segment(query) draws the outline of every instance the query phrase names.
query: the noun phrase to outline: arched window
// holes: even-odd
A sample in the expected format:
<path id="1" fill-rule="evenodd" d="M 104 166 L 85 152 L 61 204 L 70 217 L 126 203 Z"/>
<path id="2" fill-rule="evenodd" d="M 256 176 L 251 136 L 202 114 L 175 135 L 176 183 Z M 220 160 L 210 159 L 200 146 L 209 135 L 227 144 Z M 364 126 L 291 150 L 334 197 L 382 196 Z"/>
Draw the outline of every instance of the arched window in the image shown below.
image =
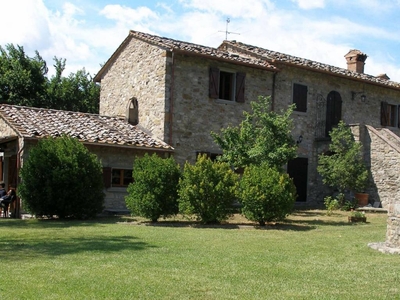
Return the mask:
<path id="1" fill-rule="evenodd" d="M 328 94 L 327 99 L 326 121 L 325 133 L 325 137 L 329 137 L 329 133 L 333 128 L 337 126 L 339 122 L 342 118 L 342 99 L 340 94 L 336 91 L 332 91 Z"/>
<path id="2" fill-rule="evenodd" d="M 131 97 L 133 98 L 129 99 L 128 107 L 127 108 L 126 119 L 128 122 L 129 123 L 133 125 L 137 125 L 139 122 L 139 115 L 138 102 L 136 98 L 135 97 Z"/>

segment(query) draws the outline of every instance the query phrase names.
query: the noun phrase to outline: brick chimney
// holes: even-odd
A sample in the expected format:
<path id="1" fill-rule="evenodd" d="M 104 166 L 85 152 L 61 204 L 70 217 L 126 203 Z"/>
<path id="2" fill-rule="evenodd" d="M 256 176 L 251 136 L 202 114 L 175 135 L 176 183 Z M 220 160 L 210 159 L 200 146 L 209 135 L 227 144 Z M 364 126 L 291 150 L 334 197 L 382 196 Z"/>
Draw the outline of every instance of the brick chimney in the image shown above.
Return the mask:
<path id="1" fill-rule="evenodd" d="M 354 49 L 348 52 L 344 57 L 346 58 L 347 64 L 347 70 L 359 73 L 364 73 L 365 60 L 367 59 L 367 55 L 358 50 Z"/>

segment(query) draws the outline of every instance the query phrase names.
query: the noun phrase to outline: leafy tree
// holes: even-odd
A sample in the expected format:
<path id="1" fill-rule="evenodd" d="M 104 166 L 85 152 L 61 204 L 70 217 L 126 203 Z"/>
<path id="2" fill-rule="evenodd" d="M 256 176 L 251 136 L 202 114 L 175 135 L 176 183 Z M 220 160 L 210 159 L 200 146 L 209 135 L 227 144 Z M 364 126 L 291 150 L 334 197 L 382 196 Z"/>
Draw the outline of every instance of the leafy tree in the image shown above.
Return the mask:
<path id="1" fill-rule="evenodd" d="M 167 217 L 178 213 L 178 200 L 177 189 L 179 180 L 181 173 L 179 166 L 172 157 L 166 159 L 162 158 L 155 154 L 151 155 L 145 154 L 144 157 L 135 159 L 133 167 L 133 174 L 134 182 L 129 185 L 127 190 L 129 195 L 125 197 L 127 207 L 131 210 L 132 214 L 150 219 L 155 222 L 162 216 Z"/>
<path id="2" fill-rule="evenodd" d="M 340 121 L 337 127 L 330 132 L 331 142 L 329 146 L 330 153 L 326 154 L 321 154 L 319 157 L 317 170 L 323 178 L 323 183 L 338 189 L 340 193 L 344 193 L 346 191 L 352 191 L 354 192 L 361 191 L 367 187 L 369 173 L 362 156 L 362 147 L 361 143 L 356 142 L 350 128 L 342 121 Z"/>
<path id="3" fill-rule="evenodd" d="M 56 74 L 50 79 L 47 91 L 51 107 L 52 108 L 63 110 L 76 111 L 94 113 L 98 113 L 99 109 L 100 88 L 93 82 L 93 79 L 90 74 L 85 71 L 85 69 L 80 70 L 76 73 L 72 73 L 67 77 L 62 77 L 66 62 L 65 59 L 59 59 L 55 57 L 54 59 L 55 63 Z"/>
<path id="4" fill-rule="evenodd" d="M 62 76 L 66 63 L 65 59 L 59 59 L 54 56 L 56 74 L 49 79 L 47 77 L 48 70 L 46 62 L 42 58 L 36 50 L 35 57 L 31 58 L 26 55 L 22 46 L 16 46 L 9 44 L 4 48 L 0 47 L 0 103 L 27 106 L 47 108 L 85 112 L 98 113 L 99 108 L 100 88 L 93 81 L 91 76 L 83 69 L 71 74 L 67 77 Z"/>
<path id="5" fill-rule="evenodd" d="M 292 210 L 297 196 L 295 186 L 288 174 L 284 174 L 274 167 L 270 167 L 267 162 L 260 165 L 253 165 L 246 167 L 240 182 L 239 196 L 239 200 L 242 204 L 242 212 L 247 219 L 258 222 L 262 227 L 267 222 L 275 221 L 284 219 Z"/>
<path id="6" fill-rule="evenodd" d="M 234 200 L 238 182 L 238 177 L 230 168 L 228 164 L 223 162 L 213 162 L 204 155 L 199 155 L 197 162 L 193 165 L 186 163 L 184 167 L 183 175 L 179 183 L 179 209 L 181 213 L 188 215 L 197 215 L 197 218 L 204 223 L 218 223 L 228 218 L 231 213 L 231 207 Z"/>
<path id="7" fill-rule="evenodd" d="M 294 106 L 290 106 L 285 112 L 278 113 L 270 110 L 270 97 L 264 97 L 260 96 L 258 102 L 251 102 L 252 112 L 244 112 L 244 120 L 237 126 L 229 126 L 221 131 L 220 136 L 213 131 L 211 134 L 215 142 L 223 149 L 223 154 L 220 159 L 228 163 L 236 168 L 242 168 L 254 164 L 258 165 L 265 162 L 270 166 L 280 167 L 292 159 L 296 157 L 296 144 L 291 135 L 292 123 L 290 116 L 293 110 Z"/>
<path id="8" fill-rule="evenodd" d="M 102 167 L 96 156 L 92 154 L 76 139 L 66 136 L 56 138 L 50 138 L 38 141 L 38 144 L 31 149 L 28 158 L 21 169 L 20 173 L 22 181 L 18 188 L 19 196 L 23 199 L 24 205 L 30 213 L 40 216 L 51 216 L 56 215 L 62 218 L 70 217 L 75 218 L 82 218 L 93 217 L 102 210 L 104 200 L 102 171 Z"/>
<path id="9" fill-rule="evenodd" d="M 16 46 L 9 44 L 4 48 L 0 46 L 0 103 L 4 103 L 31 106 L 46 106 L 46 88 L 47 80 L 46 75 L 48 71 L 46 63 L 36 50 L 35 57 L 31 58 L 26 55 L 22 46 Z"/>

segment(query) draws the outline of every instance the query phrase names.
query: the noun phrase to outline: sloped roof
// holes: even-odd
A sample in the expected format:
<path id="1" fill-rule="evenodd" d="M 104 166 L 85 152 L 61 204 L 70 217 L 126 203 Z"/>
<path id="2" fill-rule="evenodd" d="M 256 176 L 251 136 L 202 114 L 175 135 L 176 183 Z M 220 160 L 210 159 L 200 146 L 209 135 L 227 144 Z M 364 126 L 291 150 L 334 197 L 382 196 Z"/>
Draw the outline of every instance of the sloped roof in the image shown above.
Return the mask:
<path id="1" fill-rule="evenodd" d="M 128 37 L 126 38 L 113 54 L 96 75 L 93 79 L 97 82 L 101 81 L 101 76 L 118 54 L 123 50 L 125 45 L 133 38 L 135 38 L 164 49 L 170 51 L 178 52 L 190 55 L 202 56 L 206 58 L 226 61 L 237 64 L 242 64 L 260 68 L 264 68 L 273 71 L 277 70 L 274 65 L 264 59 L 258 59 L 258 58 L 242 56 L 237 54 L 228 52 L 220 49 L 196 44 L 158 36 L 136 31 L 130 30 Z"/>
<path id="2" fill-rule="evenodd" d="M 94 114 L 48 109 L 0 104 L 0 117 L 4 119 L 16 132 L 20 136 L 24 138 L 38 139 L 48 137 L 57 137 L 65 134 L 77 138 L 82 142 L 101 145 L 138 148 L 149 148 L 156 150 L 172 151 L 174 149 L 170 145 L 147 134 L 138 127 L 130 124 L 124 120 L 119 118 L 103 116 Z"/>
<path id="3" fill-rule="evenodd" d="M 219 47 L 219 49 L 224 49 L 228 46 L 235 48 L 239 51 L 241 55 L 246 55 L 266 59 L 272 63 L 276 62 L 289 64 L 314 70 L 324 72 L 328 72 L 338 76 L 347 77 L 351 79 L 362 80 L 376 84 L 396 88 L 400 88 L 400 83 L 383 79 L 381 77 L 350 71 L 347 69 L 341 68 L 326 64 L 311 60 L 290 55 L 266 49 L 263 48 L 234 41 L 224 41 Z M 361 54 L 366 56 L 364 53 L 360 52 Z"/>

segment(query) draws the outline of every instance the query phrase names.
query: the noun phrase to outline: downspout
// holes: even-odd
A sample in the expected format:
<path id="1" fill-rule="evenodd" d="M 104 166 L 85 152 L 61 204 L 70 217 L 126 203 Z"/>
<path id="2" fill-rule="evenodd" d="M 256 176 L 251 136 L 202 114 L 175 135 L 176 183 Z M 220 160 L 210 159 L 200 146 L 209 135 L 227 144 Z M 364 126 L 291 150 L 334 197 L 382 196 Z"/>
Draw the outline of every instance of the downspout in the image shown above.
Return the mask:
<path id="1" fill-rule="evenodd" d="M 21 155 L 23 150 L 24 150 L 24 140 L 22 137 L 21 146 L 19 145 L 20 148 L 17 153 L 17 167 L 16 165 L 17 170 L 16 171 L 17 179 L 16 184 L 17 182 L 17 186 L 19 186 L 20 180 L 21 159 Z M 16 202 L 16 214 L 18 218 L 21 218 L 21 200 L 18 196 Z M 16 188 L 18 187 L 13 187 Z"/>
<path id="2" fill-rule="evenodd" d="M 271 100 L 271 110 L 274 111 L 275 109 L 275 92 L 276 78 L 277 72 L 274 72 L 273 75 L 272 85 Z"/>
<path id="3" fill-rule="evenodd" d="M 19 174 L 21 166 L 21 154 L 24 149 L 24 139 L 22 138 L 21 146 L 17 153 L 17 184 L 19 184 L 20 178 Z"/>
<path id="4" fill-rule="evenodd" d="M 174 147 L 172 144 L 172 140 L 173 132 L 172 134 L 173 122 L 174 102 L 174 81 L 175 65 L 174 52 L 172 49 L 172 64 L 171 77 L 170 96 L 170 107 L 169 112 L 170 110 L 169 127 L 169 140 L 168 144 L 173 147 Z"/>

